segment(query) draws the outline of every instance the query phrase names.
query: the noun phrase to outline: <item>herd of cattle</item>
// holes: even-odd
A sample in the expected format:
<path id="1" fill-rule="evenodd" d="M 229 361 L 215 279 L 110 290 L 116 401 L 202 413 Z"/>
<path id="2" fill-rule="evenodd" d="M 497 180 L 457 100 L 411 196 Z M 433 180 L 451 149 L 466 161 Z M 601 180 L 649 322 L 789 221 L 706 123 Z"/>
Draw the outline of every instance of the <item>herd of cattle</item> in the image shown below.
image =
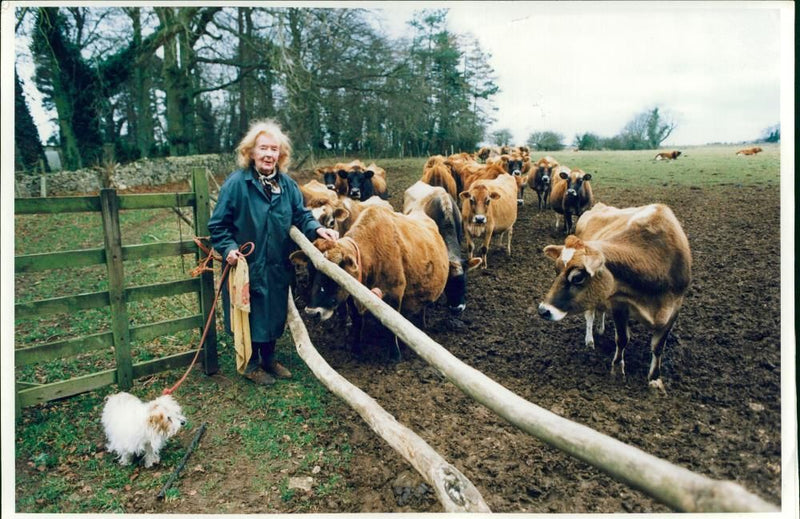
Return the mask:
<path id="1" fill-rule="evenodd" d="M 492 237 L 496 235 L 510 257 L 513 230 L 526 186 L 537 192 L 539 210 L 553 210 L 565 236 L 564 244 L 545 246 L 543 253 L 555 263 L 557 276 L 537 310 L 542 318 L 556 322 L 568 315 L 583 314 L 586 321 L 585 345 L 594 348 L 593 328 L 596 314 L 603 334 L 606 312 L 610 312 L 616 327 L 616 350 L 611 367 L 612 374 L 618 369 L 624 377 L 624 352 L 629 340 L 628 320 L 636 319 L 652 330 L 649 385 L 664 390 L 660 375 L 661 356 L 668 335 L 676 319 L 691 278 L 691 255 L 688 239 L 671 209 L 661 203 L 621 209 L 594 202 L 590 173 L 567 167 L 548 155 L 534 162 L 527 147 L 483 148 L 476 153 L 431 156 L 424 165 L 421 178 L 404 192 L 402 212 L 396 212 L 388 201 L 387 172 L 373 163 L 366 167 L 359 159 L 318 169 L 316 178 L 301 186 L 306 205 L 322 225 L 337 230 L 342 237 L 335 242 L 318 239 L 314 245 L 329 259 L 398 311 L 410 316 L 422 312 L 444 293 L 451 311 L 459 315 L 466 306 L 466 273 L 477 267 L 488 268 L 487 255 Z M 356 353 L 360 352 L 365 309 L 335 282 L 314 268 L 303 251 L 295 251 L 290 260 L 309 269 L 310 291 L 306 314 L 325 321 L 344 302 L 352 321 L 350 341 Z M 396 340 L 392 356 L 399 358 Z"/>

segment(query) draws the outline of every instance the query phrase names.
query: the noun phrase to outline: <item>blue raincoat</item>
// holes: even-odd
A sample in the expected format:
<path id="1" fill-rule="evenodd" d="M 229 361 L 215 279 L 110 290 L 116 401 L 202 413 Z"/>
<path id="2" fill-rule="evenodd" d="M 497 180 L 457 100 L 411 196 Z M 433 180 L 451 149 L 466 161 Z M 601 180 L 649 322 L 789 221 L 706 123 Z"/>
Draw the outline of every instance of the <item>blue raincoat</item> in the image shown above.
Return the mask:
<path id="1" fill-rule="evenodd" d="M 296 182 L 285 174 L 278 172 L 277 179 L 282 193 L 274 194 L 269 200 L 252 167 L 235 171 L 229 175 L 221 187 L 217 203 L 208 224 L 212 245 L 222 256 L 224 261 L 230 251 L 249 241 L 254 242 L 255 248 L 247 258 L 250 283 L 250 329 L 252 342 L 266 342 L 275 340 L 282 335 L 287 317 L 287 300 L 289 287 L 294 275 L 293 267 L 288 258 L 293 243 L 289 236 L 290 225 L 296 225 L 312 242 L 317 236 L 316 231 L 320 226 L 308 209 L 304 207 L 302 194 Z M 226 281 L 223 285 L 223 303 L 226 330 L 230 334 L 229 299 Z"/>

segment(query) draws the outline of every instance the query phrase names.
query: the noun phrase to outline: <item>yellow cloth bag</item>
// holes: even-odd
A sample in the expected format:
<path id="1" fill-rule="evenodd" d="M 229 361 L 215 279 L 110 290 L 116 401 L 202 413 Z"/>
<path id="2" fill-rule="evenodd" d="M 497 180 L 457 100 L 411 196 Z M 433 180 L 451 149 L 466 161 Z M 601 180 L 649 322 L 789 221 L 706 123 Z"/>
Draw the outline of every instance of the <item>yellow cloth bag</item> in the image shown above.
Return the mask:
<path id="1" fill-rule="evenodd" d="M 230 298 L 230 315 L 231 327 L 234 337 L 236 356 L 236 365 L 238 373 L 243 374 L 252 354 L 252 347 L 249 322 L 250 306 L 249 279 L 249 267 L 244 257 L 240 257 L 236 266 L 231 267 L 228 279 L 228 286 Z"/>

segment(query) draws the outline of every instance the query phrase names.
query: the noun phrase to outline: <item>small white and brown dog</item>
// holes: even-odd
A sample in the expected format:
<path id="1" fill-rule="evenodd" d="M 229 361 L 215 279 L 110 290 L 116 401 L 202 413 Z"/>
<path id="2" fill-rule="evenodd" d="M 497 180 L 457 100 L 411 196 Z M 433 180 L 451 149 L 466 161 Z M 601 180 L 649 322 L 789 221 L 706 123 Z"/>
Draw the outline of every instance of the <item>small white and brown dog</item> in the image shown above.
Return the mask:
<path id="1" fill-rule="evenodd" d="M 121 465 L 128 465 L 134 456 L 144 455 L 144 465 L 148 468 L 160 461 L 159 452 L 168 439 L 177 433 L 186 420 L 178 403 L 171 395 L 163 395 L 149 402 L 143 402 L 135 396 L 125 392 L 120 392 L 109 397 L 105 404 L 102 415 L 102 424 L 108 441 L 106 446 L 107 450 L 117 454 Z"/>

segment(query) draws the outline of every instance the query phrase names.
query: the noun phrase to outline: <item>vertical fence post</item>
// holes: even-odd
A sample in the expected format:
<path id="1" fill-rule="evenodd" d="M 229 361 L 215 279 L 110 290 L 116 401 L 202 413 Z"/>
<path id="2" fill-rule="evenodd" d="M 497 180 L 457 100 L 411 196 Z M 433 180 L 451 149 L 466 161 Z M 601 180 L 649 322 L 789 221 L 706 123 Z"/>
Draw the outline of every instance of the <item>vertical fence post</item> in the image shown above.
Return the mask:
<path id="1" fill-rule="evenodd" d="M 196 202 L 194 208 L 195 236 L 204 236 L 208 234 L 208 221 L 210 217 L 210 205 L 208 180 L 204 168 L 195 168 L 193 172 L 192 181 Z M 218 369 L 216 323 L 215 318 L 207 333 L 204 345 L 204 352 L 203 363 L 205 374 L 210 375 L 216 373 Z M 206 318 L 212 310 L 215 294 L 213 272 L 205 272 L 201 274 L 200 301 L 201 314 Z M 203 253 L 198 249 L 196 259 L 200 260 Z M 214 265 L 211 261 L 209 266 Z"/>
<path id="2" fill-rule="evenodd" d="M 124 278 L 119 211 L 119 200 L 115 189 L 101 189 L 100 196 L 104 235 L 106 261 L 109 280 L 109 295 L 111 314 L 111 324 L 117 368 L 117 384 L 122 389 L 128 389 L 132 386 L 133 378 L 132 360 L 130 349 L 130 334 L 127 307 L 124 292 Z"/>

